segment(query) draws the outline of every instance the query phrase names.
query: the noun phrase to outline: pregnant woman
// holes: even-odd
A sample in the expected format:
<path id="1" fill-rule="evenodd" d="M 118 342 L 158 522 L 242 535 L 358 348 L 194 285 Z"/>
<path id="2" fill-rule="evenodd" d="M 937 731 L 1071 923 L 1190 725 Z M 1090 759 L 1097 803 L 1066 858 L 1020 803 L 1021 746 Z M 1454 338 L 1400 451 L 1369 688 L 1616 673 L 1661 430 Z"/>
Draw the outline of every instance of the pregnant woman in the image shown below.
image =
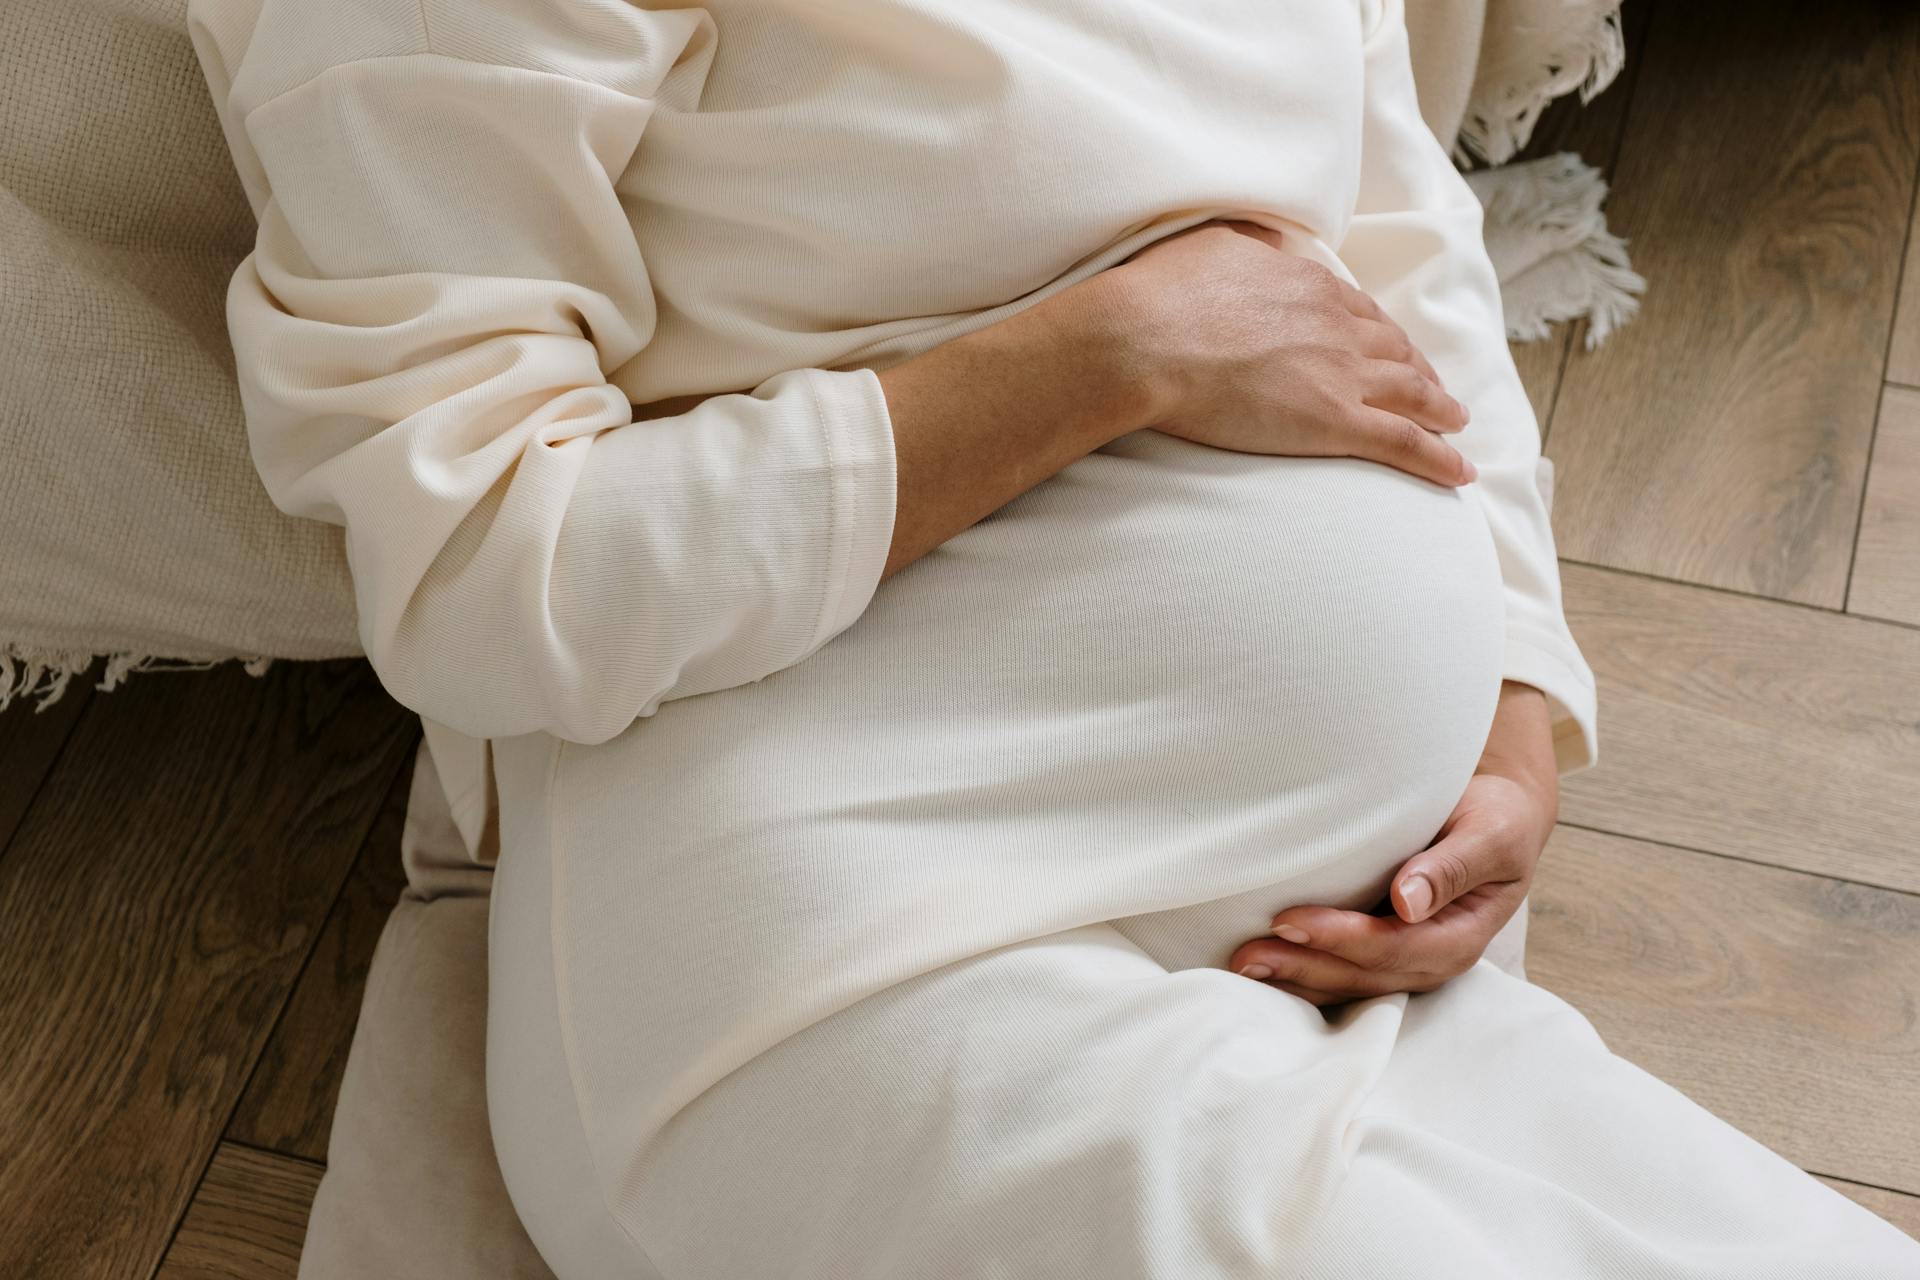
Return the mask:
<path id="1" fill-rule="evenodd" d="M 228 304 L 255 461 L 282 509 L 344 525 L 367 652 L 391 692 L 442 731 L 490 741 L 499 809 L 487 1071 L 495 1144 L 517 1211 L 560 1278 L 1678 1277 L 1879 1280 L 1920 1275 L 1920 1246 L 1609 1051 L 1572 1008 L 1479 957 L 1518 904 L 1554 817 L 1556 775 L 1595 759 L 1593 681 L 1562 617 L 1536 425 L 1509 357 L 1475 202 L 1418 115 L 1399 0 L 719 0 L 698 9 L 602 0 L 194 0 L 192 28 L 261 225 Z"/>

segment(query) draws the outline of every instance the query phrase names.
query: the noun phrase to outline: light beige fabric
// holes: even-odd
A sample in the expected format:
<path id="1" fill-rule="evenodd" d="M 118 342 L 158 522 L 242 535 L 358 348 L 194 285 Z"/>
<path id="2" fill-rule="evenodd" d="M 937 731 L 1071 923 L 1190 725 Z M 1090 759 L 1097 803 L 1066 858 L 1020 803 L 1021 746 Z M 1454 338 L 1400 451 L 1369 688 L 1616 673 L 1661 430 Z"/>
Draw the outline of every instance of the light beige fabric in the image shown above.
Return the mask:
<path id="1" fill-rule="evenodd" d="M 339 527 L 286 516 L 272 505 L 248 454 L 223 308 L 227 280 L 255 243 L 255 225 L 186 32 L 186 0 L 13 0 L 0 8 L 0 76 L 8 86 L 0 135 L 0 529 L 0 707 L 17 695 L 56 696 L 95 654 L 109 654 L 108 687 L 130 670 L 156 661 L 342 657 L 362 650 Z M 1423 106 L 1442 138 L 1452 137 L 1480 59 L 1464 35 L 1480 29 L 1481 0 L 1419 0 L 1411 13 Z M 1508 28 L 1529 33 L 1532 47 L 1581 46 L 1592 15 L 1561 0 L 1498 0 Z M 1479 76 L 1482 100 L 1505 103 L 1556 91 L 1525 53 L 1492 58 Z M 1573 84 L 1598 80 L 1571 62 Z"/>
<path id="2" fill-rule="evenodd" d="M 1032 875 L 1012 892 L 950 876 L 921 904 L 854 892 L 824 920 L 800 908 L 792 889 L 832 883 L 837 846 L 793 866 L 799 845 L 731 844 L 647 874 L 679 842 L 653 838 L 659 797 L 632 784 L 648 734 L 585 749 L 536 734 L 497 743 L 505 839 L 494 891 L 488 1052 L 489 1106 L 501 1168 L 530 1235 L 563 1280 L 1039 1280 L 1058 1276 L 1126 1280 L 1889 1280 L 1920 1275 L 1920 1244 L 1609 1049 L 1578 1010 L 1483 961 L 1429 994 L 1388 994 L 1323 1013 L 1290 994 L 1193 961 L 1258 918 L 1250 903 L 1197 899 L 1222 868 L 1201 866 L 1190 899 L 1170 910 L 1029 934 Z M 1336 900 L 1397 855 L 1391 839 L 1369 850 L 1358 820 L 1340 857 L 1270 887 L 1265 899 Z M 1368 792 L 1383 811 L 1402 810 L 1418 751 L 1384 743 L 1379 773 L 1326 779 L 1341 801 Z M 1088 903 L 1093 859 L 1132 880 L 1142 848 L 1072 849 Z M 841 929 L 857 943 L 795 968 L 792 934 L 837 940 Z M 746 917 L 780 944 L 759 968 L 729 927 Z M 1344 686 L 1362 717 L 1386 691 L 1374 668 Z M 1444 642 L 1473 649 L 1488 639 L 1441 623 Z M 932 865 L 972 851 L 912 845 Z M 1441 715 L 1434 740 L 1476 732 Z"/>
<path id="3" fill-rule="evenodd" d="M 1437 137 L 1449 141 L 1457 158 L 1501 166 L 1525 145 L 1542 110 L 1554 99 L 1577 90 L 1584 102 L 1609 86 L 1624 63 L 1625 50 L 1617 0 L 1414 0 L 1406 9 L 1422 115 Z"/>
<path id="4" fill-rule="evenodd" d="M 310 1216 L 300 1280 L 364 1280 L 368 1277 L 404 1277 L 408 1280 L 540 1280 L 551 1275 L 518 1220 L 497 1167 L 486 1111 L 483 1049 L 487 998 L 487 899 L 493 870 L 474 861 L 446 803 L 427 739 L 418 749 L 402 844 L 409 888 L 386 927 L 373 961 L 330 1137 L 329 1164 Z M 1524 904 L 1488 947 L 1486 960 L 1522 979 L 1528 905 Z"/>
<path id="5" fill-rule="evenodd" d="M 1500 166 L 1512 157 L 1526 142 L 1544 108 L 1556 98 L 1576 90 L 1584 102 L 1611 84 L 1624 62 L 1625 48 L 1619 13 L 1620 0 L 1486 0 L 1480 52 L 1472 74 L 1473 87 L 1455 139 L 1455 156 Z M 1469 0 L 1426 0 L 1430 3 L 1461 4 Z"/>
<path id="6" fill-rule="evenodd" d="M 1457 139 L 1468 109 L 1479 62 L 1488 0 L 1412 0 L 1406 6 L 1406 20 L 1419 105 L 1424 120 L 1436 137 L 1451 144 Z"/>
<path id="7" fill-rule="evenodd" d="M 484 1069 L 489 869 L 473 862 L 445 804 L 429 745 L 423 740 L 417 755 L 402 845 L 409 887 L 389 919 L 375 952 L 335 1114 L 324 1175 L 310 1217 L 300 1270 L 302 1280 L 537 1280 L 550 1276 L 510 1206 L 494 1155 L 487 1118 Z"/>
<path id="8" fill-rule="evenodd" d="M 479 739 L 539 732 L 597 745 L 669 703 L 763 680 L 817 651 L 860 617 L 881 577 L 895 520 L 893 431 L 876 372 L 1020 310 L 1208 217 L 1253 218 L 1378 296 L 1474 414 L 1453 443 L 1479 470 L 1461 495 L 1482 516 L 1501 570 L 1505 676 L 1546 691 L 1565 769 L 1589 766 L 1597 754 L 1592 678 L 1566 625 L 1543 495 L 1539 429 L 1504 346 L 1484 351 L 1465 337 L 1501 300 L 1480 241 L 1481 208 L 1428 134 L 1419 157 L 1373 165 L 1334 145 L 1361 124 L 1356 85 L 1315 58 L 1378 20 L 1370 3 L 1356 11 L 1214 12 L 1210 25 L 1244 32 L 1238 54 L 1170 19 L 1150 28 L 1152 60 L 1133 53 L 1142 16 L 1114 23 L 1077 4 L 1039 23 L 1017 7 L 963 21 L 881 6 L 852 45 L 831 21 L 728 12 L 725 32 L 705 10 L 439 1 L 423 9 L 370 0 L 318 9 L 277 0 L 195 0 L 188 24 L 262 231 L 228 296 L 253 459 L 281 509 L 345 527 L 367 656 L 394 697 L 436 723 Z M 1397 271 L 1413 235 L 1448 248 L 1417 285 Z M 984 59 L 996 73 L 927 85 L 916 59 L 954 67 Z M 634 421 L 633 406 L 706 394 L 695 407 Z M 1096 562 L 1106 544 L 1096 529 L 1070 551 Z M 1088 86 L 1132 82 L 1125 96 Z M 769 103 L 766 84 L 797 86 Z"/>
<path id="9" fill-rule="evenodd" d="M 96 652 L 195 660 L 242 657 L 327 658 L 359 652 L 348 574 L 337 529 L 276 511 L 249 460 L 224 315 L 226 283 L 255 240 L 255 225 L 185 30 L 185 0 L 8 0 L 0 9 L 0 359 L 0 698 L 3 706 L 12 685 L 54 681 Z M 39 656 L 42 670 L 22 673 L 13 661 Z"/>
<path id="10" fill-rule="evenodd" d="M 338 527 L 285 516 L 270 504 L 246 448 L 223 309 L 226 280 L 255 242 L 253 221 L 185 32 L 185 0 L 17 0 L 0 13 L 0 72 L 9 83 L 0 148 L 0 390 L 0 542 L 0 701 L 29 687 L 48 692 L 95 652 L 120 654 L 119 670 L 152 655 L 198 660 L 238 656 L 330 657 L 361 650 Z M 343 1097 L 334 1166 L 315 1219 L 319 1274 L 432 1276 L 439 1257 L 446 1276 L 519 1275 L 525 1257 L 483 1245 L 499 1207 L 473 1163 L 491 1154 L 465 1149 L 477 1080 L 464 1085 L 417 1033 L 443 1005 L 454 1026 L 447 1043 L 470 1045 L 480 1000 L 481 942 L 475 926 L 430 921 L 475 918 L 473 898 L 405 904 L 375 966 L 381 975 L 354 1049 L 357 1068 Z M 460 792 L 463 825 L 439 829 L 455 864 L 486 839 L 485 790 Z M 402 1260 L 380 1252 L 412 1238 L 446 1244 Z M 327 1247 L 330 1234 L 363 1223 L 356 1246 Z M 468 779 L 485 779 L 478 755 L 457 769 Z M 412 1234 L 371 1227 L 406 1221 Z M 489 1271 L 485 1258 L 520 1259 Z"/>

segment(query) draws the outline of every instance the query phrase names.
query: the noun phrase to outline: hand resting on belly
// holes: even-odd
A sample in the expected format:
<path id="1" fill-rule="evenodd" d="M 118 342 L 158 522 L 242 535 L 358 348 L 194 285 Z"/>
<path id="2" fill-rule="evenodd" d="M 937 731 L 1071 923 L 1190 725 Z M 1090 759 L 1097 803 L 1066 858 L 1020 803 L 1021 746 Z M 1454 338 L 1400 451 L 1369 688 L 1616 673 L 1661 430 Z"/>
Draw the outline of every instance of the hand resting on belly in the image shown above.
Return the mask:
<path id="1" fill-rule="evenodd" d="M 1400 991 L 1428 991 L 1471 968 L 1526 897 L 1539 856 L 1557 818 L 1557 779 L 1545 696 L 1532 686 L 1505 681 L 1487 747 L 1465 792 L 1434 842 L 1396 872 L 1385 914 L 1347 911 L 1325 906 L 1294 906 L 1274 916 L 1272 937 L 1253 939 L 1234 952 L 1228 967 L 1323 1006 Z"/>
<path id="2" fill-rule="evenodd" d="M 1237 454 L 1361 458 L 1448 488 L 1472 482 L 1476 470 L 1445 438 L 1464 429 L 1470 416 L 1403 330 L 1368 296 L 1321 265 L 1283 249 L 1279 233 L 1251 222 L 1214 219 L 1157 241 L 1120 264 L 1007 318 L 881 371 L 898 453 L 898 512 L 885 576 L 890 577 L 1084 456 L 1142 428 Z M 1274 917 L 1274 934 L 1249 941 L 1234 953 L 1228 966 L 1323 1005 L 1395 991 L 1427 990 L 1471 966 L 1522 900 L 1552 821 L 1557 792 L 1544 697 L 1529 686 L 1508 683 L 1480 767 L 1435 842 L 1399 869 L 1386 915 L 1296 905 Z M 686 408 L 674 402 L 637 409 L 636 421 Z"/>

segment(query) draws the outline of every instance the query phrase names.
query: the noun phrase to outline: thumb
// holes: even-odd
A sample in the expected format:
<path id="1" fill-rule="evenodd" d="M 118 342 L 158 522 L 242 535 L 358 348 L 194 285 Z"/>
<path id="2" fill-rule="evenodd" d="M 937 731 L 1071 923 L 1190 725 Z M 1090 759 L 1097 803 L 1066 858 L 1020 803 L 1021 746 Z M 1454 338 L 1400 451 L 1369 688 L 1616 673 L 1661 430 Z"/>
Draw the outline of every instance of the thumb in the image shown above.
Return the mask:
<path id="1" fill-rule="evenodd" d="M 1483 852 L 1484 840 L 1462 824 L 1456 824 L 1446 837 L 1407 862 L 1396 876 L 1390 895 L 1397 914 L 1408 923 L 1417 923 L 1429 917 L 1456 898 L 1494 877 L 1486 859 L 1477 855 Z"/>

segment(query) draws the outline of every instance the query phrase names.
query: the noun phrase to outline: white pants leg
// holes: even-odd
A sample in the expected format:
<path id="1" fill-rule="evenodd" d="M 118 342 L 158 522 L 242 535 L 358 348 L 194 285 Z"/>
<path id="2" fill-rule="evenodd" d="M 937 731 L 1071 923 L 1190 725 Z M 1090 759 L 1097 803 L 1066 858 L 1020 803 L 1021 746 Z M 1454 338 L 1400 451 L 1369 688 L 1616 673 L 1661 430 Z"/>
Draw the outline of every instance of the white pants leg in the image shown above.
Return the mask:
<path id="1" fill-rule="evenodd" d="M 656 912 L 636 908 L 632 946 L 600 950 L 623 974 L 569 972 L 583 957 L 554 933 L 569 928 L 566 877 L 580 868 L 551 843 L 555 742 L 533 735 L 496 744 L 505 825 L 493 906 L 488 1078 L 495 1142 L 510 1191 L 529 1232 L 561 1280 L 827 1278 L 1298 1277 L 1316 1280 L 1686 1277 L 1690 1280 L 1887 1280 L 1920 1274 L 1920 1246 L 1607 1049 L 1570 1005 L 1485 963 L 1436 992 L 1355 1003 L 1330 1021 L 1305 1001 L 1214 967 L 1172 968 L 1230 907 L 1208 902 L 1124 921 L 1081 925 L 970 955 L 883 987 L 779 1034 L 672 1108 L 642 1147 L 627 1143 L 636 1115 L 659 1112 L 657 1059 L 693 1062 L 729 1049 L 674 1040 L 667 985 L 687 980 L 641 931 Z M 615 980 L 628 992 L 631 1027 L 581 1025 L 599 1006 L 567 998 L 574 983 Z M 608 1045 L 647 1045 L 658 1050 L 628 1075 L 650 1086 L 628 1094 L 607 1071 Z M 1162 939 L 1176 954 L 1158 957 L 1134 939 Z"/>

